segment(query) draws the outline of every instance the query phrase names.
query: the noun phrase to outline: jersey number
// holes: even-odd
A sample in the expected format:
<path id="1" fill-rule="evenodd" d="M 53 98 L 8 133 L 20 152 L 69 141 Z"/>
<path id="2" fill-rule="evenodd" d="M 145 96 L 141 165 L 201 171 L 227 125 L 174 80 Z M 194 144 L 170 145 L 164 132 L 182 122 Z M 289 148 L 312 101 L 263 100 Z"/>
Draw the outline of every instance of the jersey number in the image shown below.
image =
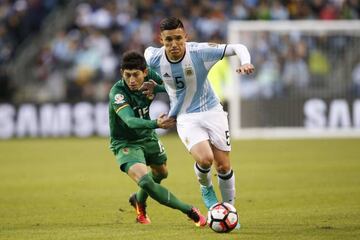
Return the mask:
<path id="1" fill-rule="evenodd" d="M 140 118 L 144 118 L 144 117 L 149 111 L 148 107 L 146 107 L 137 109 L 138 111 L 138 115 L 139 113 Z"/>
<path id="2" fill-rule="evenodd" d="M 162 153 L 166 150 L 165 149 L 160 140 L 158 140 L 158 142 L 160 153 Z"/>
<path id="3" fill-rule="evenodd" d="M 184 85 L 184 81 L 183 81 L 181 76 L 177 76 L 179 77 L 175 77 L 175 80 L 177 88 L 181 89 L 184 88 L 185 84 Z"/>

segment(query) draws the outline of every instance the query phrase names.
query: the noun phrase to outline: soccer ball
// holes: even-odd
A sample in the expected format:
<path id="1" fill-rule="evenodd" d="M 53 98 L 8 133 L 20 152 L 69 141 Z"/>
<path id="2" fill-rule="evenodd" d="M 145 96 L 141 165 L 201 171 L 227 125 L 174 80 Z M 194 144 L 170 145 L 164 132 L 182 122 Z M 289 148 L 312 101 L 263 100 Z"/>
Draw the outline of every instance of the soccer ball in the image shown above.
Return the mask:
<path id="1" fill-rule="evenodd" d="M 219 202 L 210 207 L 208 214 L 207 222 L 210 228 L 214 231 L 220 233 L 226 233 L 231 231 L 237 226 L 238 220 L 238 215 L 236 210 L 235 207 L 228 203 L 224 202 Z"/>

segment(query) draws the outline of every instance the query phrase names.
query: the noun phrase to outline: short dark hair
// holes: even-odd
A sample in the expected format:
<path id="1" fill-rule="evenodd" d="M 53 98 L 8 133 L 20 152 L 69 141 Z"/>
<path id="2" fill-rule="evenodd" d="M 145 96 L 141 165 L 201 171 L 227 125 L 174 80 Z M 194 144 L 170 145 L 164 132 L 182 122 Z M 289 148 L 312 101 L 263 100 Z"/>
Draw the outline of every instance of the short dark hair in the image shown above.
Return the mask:
<path id="1" fill-rule="evenodd" d="M 143 55 L 136 51 L 126 51 L 122 56 L 122 63 L 121 68 L 122 70 L 129 69 L 135 69 L 143 71 L 147 68 L 146 61 Z"/>
<path id="2" fill-rule="evenodd" d="M 162 19 L 160 23 L 160 28 L 161 32 L 165 30 L 171 30 L 179 28 L 183 28 L 184 30 L 184 26 L 182 22 L 179 18 L 173 17 L 169 17 Z"/>

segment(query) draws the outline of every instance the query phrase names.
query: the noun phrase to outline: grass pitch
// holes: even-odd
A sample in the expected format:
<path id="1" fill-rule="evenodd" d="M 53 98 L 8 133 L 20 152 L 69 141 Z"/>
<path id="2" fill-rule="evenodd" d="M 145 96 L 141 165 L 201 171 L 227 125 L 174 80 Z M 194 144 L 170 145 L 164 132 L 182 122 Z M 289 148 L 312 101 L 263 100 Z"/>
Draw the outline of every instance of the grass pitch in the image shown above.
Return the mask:
<path id="1" fill-rule="evenodd" d="M 120 172 L 111 153 L 108 149 L 108 139 L 94 138 L 90 139 L 35 139 L 0 141 L 0 240 L 24 239 L 28 240 L 39 239 L 50 240 L 67 239 L 127 239 L 151 240 L 222 239 L 341 239 L 359 239 L 360 233 L 360 139 L 339 139 L 275 141 L 232 141 L 232 164 L 236 173 L 237 193 L 236 207 L 240 217 L 242 227 L 240 231 L 234 231 L 228 234 L 216 234 L 210 228 L 198 229 L 181 212 L 161 206 L 153 200 L 148 200 L 148 211 L 153 223 L 147 226 L 136 224 L 133 210 L 128 203 L 128 196 L 138 188 L 126 175 Z M 205 208 L 202 204 L 193 169 L 193 161 L 175 134 L 162 138 L 168 154 L 169 178 L 162 183 L 181 199 L 197 206 L 205 213 Z"/>

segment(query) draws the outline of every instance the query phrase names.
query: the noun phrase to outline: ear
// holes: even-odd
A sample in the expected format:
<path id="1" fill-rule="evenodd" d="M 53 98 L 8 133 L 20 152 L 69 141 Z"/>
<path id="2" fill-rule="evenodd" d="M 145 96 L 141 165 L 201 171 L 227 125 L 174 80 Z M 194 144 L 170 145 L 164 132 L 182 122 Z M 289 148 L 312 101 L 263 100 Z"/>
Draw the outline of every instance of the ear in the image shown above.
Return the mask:
<path id="1" fill-rule="evenodd" d="M 147 68 L 142 72 L 144 73 L 144 77 L 146 77 L 148 74 L 148 68 Z"/>
<path id="2" fill-rule="evenodd" d="M 159 43 L 163 44 L 163 40 L 161 36 L 161 32 L 158 36 L 158 39 Z"/>

